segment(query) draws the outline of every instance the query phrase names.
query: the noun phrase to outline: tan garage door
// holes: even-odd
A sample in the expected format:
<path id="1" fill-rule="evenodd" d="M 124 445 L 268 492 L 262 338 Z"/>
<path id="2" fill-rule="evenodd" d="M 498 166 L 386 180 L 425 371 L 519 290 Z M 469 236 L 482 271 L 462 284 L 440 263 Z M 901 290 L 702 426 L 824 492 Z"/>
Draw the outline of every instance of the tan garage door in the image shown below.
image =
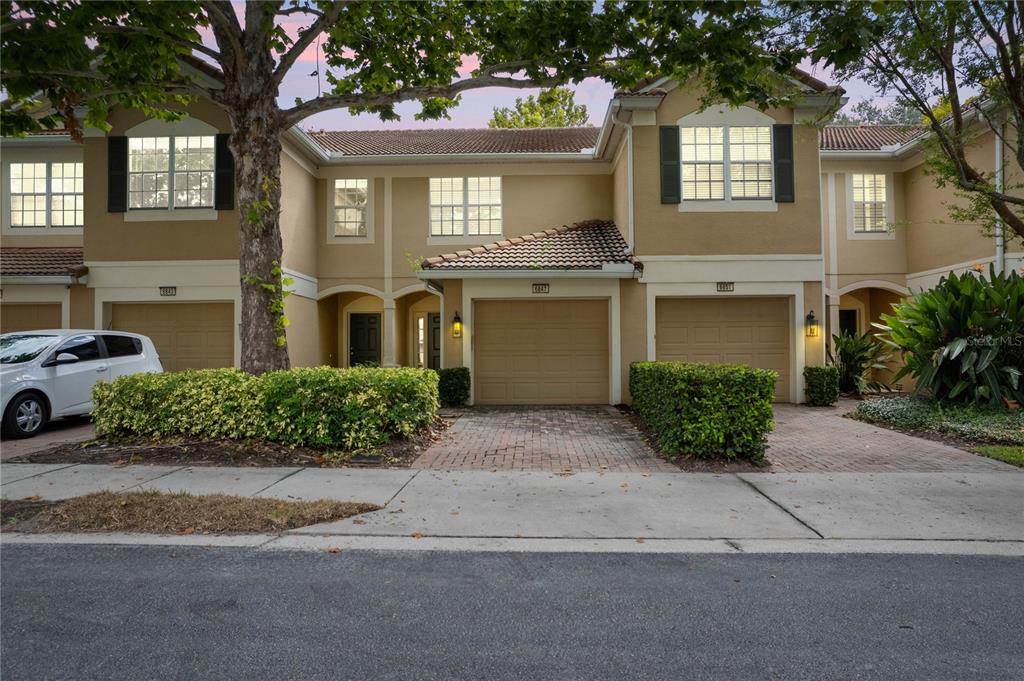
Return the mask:
<path id="1" fill-rule="evenodd" d="M 606 404 L 609 400 L 608 302 L 603 300 L 552 300 L 548 301 L 479 301 L 475 303 L 473 326 L 475 403 L 482 404 Z"/>
<path id="2" fill-rule="evenodd" d="M 719 363 L 741 363 L 756 367 L 775 370 L 779 375 L 776 385 L 776 401 L 790 401 L 790 346 L 789 302 L 787 298 L 659 299 L 656 304 L 656 353 L 659 360 Z"/>
<path id="3" fill-rule="evenodd" d="M 112 307 L 112 329 L 145 334 L 153 340 L 165 371 L 175 371 L 192 368 L 212 368 L 233 366 L 233 323 L 233 303 L 115 303 Z"/>
<path id="4" fill-rule="evenodd" d="M 61 307 L 60 303 L 52 304 L 22 304 L 0 304 L 0 333 L 47 329 L 61 329 Z"/>

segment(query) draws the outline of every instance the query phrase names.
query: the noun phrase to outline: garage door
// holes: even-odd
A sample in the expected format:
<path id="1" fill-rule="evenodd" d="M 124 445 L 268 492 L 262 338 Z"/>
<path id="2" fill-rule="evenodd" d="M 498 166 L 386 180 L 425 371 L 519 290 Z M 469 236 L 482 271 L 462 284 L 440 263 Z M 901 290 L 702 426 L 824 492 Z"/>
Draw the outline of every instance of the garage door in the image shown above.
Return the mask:
<path id="1" fill-rule="evenodd" d="M 779 375 L 776 385 L 776 401 L 790 401 L 790 392 L 789 299 L 783 298 L 658 299 L 656 303 L 656 359 L 663 360 L 717 363 L 741 363 L 756 367 L 775 370 Z"/>
<path id="2" fill-rule="evenodd" d="M 112 307 L 112 329 L 145 334 L 153 340 L 165 371 L 175 371 L 192 368 L 212 368 L 233 366 L 234 360 L 233 345 L 233 303 L 115 303 Z"/>
<path id="3" fill-rule="evenodd" d="M 549 301 L 479 301 L 475 303 L 473 324 L 475 403 L 482 404 L 606 404 L 609 400 L 608 302 L 603 300 L 553 300 Z"/>
<path id="4" fill-rule="evenodd" d="M 5 304 L 0 305 L 0 333 L 46 329 L 61 329 L 61 307 L 60 303 L 52 304 Z"/>

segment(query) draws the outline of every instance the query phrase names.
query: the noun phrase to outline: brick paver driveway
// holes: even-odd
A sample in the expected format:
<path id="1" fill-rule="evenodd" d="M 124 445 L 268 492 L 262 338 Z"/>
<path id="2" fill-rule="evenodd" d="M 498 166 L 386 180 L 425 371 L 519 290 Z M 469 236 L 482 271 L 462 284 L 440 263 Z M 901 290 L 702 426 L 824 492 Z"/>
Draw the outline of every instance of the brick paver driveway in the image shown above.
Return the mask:
<path id="1" fill-rule="evenodd" d="M 969 472 L 1014 471 L 1012 466 L 934 441 L 907 435 L 842 416 L 856 407 L 856 401 L 842 400 L 838 406 L 830 408 L 815 408 L 786 404 L 774 405 L 776 427 L 770 435 L 767 457 L 772 463 L 771 471 L 790 472 Z"/>
<path id="2" fill-rule="evenodd" d="M 454 422 L 442 441 L 428 448 L 412 465 L 417 468 L 495 470 L 523 470 L 560 472 L 601 471 L 679 471 L 676 467 L 657 458 L 628 419 L 612 407 L 519 407 L 477 408 L 462 410 L 449 417 Z"/>
<path id="3" fill-rule="evenodd" d="M 452 425 L 441 441 L 428 448 L 413 464 L 414 468 L 447 469 L 549 471 L 558 472 L 607 471 L 680 472 L 680 468 L 657 458 L 627 417 L 611 407 L 504 407 L 461 409 L 451 415 Z M 842 417 L 857 404 L 848 400 L 833 408 L 815 408 L 784 404 L 775 406 L 776 429 L 770 435 L 767 457 L 773 465 L 764 472 L 959 472 L 1014 471 L 1013 467 L 938 442 L 914 437 Z"/>

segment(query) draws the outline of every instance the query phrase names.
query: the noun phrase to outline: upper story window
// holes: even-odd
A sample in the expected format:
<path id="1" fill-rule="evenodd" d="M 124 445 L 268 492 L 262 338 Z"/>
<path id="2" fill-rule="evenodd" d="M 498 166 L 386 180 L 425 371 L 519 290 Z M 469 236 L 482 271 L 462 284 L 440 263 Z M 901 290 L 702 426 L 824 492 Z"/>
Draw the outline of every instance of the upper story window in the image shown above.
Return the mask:
<path id="1" fill-rule="evenodd" d="M 129 209 L 212 208 L 214 203 L 215 136 L 147 137 L 133 137 L 129 139 Z"/>
<path id="2" fill-rule="evenodd" d="M 887 197 L 886 174 L 853 174 L 851 179 L 853 210 L 853 222 L 854 232 L 860 233 L 879 232 L 889 232 L 886 207 Z"/>
<path id="3" fill-rule="evenodd" d="M 682 173 L 682 201 L 735 200 L 771 200 L 773 196 L 772 159 L 772 128 L 768 126 L 685 126 L 680 129 Z"/>
<path id="4" fill-rule="evenodd" d="M 367 179 L 336 179 L 334 186 L 334 237 L 367 237 L 369 191 Z"/>
<path id="5" fill-rule="evenodd" d="M 83 164 L 79 162 L 54 162 L 50 163 L 11 163 L 9 167 L 10 227 L 81 227 L 84 223 L 83 183 L 84 179 Z"/>
<path id="6" fill-rule="evenodd" d="M 501 177 L 457 177 L 453 178 L 430 178 L 430 236 L 469 236 L 502 235 Z"/>

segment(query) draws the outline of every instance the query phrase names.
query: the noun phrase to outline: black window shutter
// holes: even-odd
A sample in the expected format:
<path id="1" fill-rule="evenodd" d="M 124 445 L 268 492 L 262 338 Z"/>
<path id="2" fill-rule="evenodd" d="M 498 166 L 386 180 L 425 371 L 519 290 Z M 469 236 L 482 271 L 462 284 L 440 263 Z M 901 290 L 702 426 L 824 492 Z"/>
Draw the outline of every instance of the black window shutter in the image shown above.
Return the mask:
<path id="1" fill-rule="evenodd" d="M 234 206 L 235 174 L 235 169 L 233 157 L 228 145 L 229 133 L 216 134 L 215 155 L 215 189 L 214 206 L 216 210 L 232 210 Z"/>
<path id="2" fill-rule="evenodd" d="M 775 124 L 773 129 L 774 172 L 775 184 L 775 202 L 795 202 L 794 158 L 793 141 L 793 124 Z"/>
<path id="3" fill-rule="evenodd" d="M 107 180 L 108 206 L 107 211 L 113 213 L 126 212 L 128 200 L 128 149 L 127 136 L 109 136 L 108 141 L 108 176 Z"/>
<path id="4" fill-rule="evenodd" d="M 666 204 L 677 204 L 681 202 L 680 163 L 680 149 L 679 128 L 675 126 L 661 126 L 659 131 L 660 149 L 661 203 Z"/>

